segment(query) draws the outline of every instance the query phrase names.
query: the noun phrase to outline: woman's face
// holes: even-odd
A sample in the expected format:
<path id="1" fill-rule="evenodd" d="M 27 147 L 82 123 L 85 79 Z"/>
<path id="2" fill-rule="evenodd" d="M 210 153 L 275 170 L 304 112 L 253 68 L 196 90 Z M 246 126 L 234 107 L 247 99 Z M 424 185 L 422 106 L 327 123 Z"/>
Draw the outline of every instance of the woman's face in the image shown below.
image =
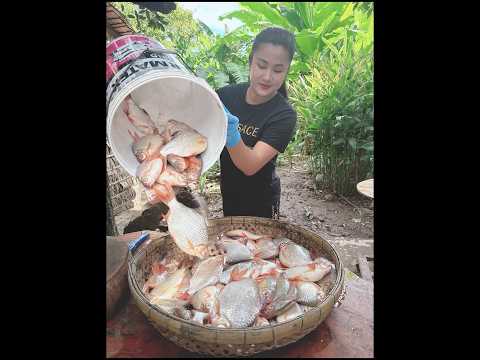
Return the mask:
<path id="1" fill-rule="evenodd" d="M 270 98 L 274 96 L 283 83 L 287 75 L 290 61 L 288 51 L 281 45 L 275 45 L 268 43 L 264 43 L 259 46 L 253 55 L 252 61 L 250 67 L 250 87 L 256 96 L 263 98 Z"/>

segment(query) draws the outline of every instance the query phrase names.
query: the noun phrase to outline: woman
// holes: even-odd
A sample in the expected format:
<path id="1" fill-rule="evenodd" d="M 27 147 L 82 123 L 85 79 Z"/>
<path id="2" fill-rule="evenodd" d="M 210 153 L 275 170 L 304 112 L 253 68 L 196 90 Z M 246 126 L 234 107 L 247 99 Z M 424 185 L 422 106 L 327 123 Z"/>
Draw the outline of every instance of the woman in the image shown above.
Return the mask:
<path id="1" fill-rule="evenodd" d="M 249 83 L 230 85 L 216 91 L 225 107 L 228 119 L 228 125 L 226 146 L 220 155 L 221 173 L 221 186 L 224 216 L 254 216 L 278 219 L 280 202 L 280 180 L 275 172 L 276 156 L 285 150 L 293 135 L 296 123 L 296 113 L 287 101 L 285 82 L 295 50 L 295 40 L 293 34 L 281 28 L 267 28 L 258 34 L 254 41 L 249 59 Z"/>

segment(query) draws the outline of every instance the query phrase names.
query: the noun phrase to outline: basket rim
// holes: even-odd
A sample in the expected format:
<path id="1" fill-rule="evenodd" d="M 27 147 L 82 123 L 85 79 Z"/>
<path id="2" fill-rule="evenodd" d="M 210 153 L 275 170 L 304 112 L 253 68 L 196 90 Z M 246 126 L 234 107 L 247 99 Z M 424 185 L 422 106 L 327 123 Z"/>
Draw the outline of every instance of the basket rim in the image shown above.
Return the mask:
<path id="1" fill-rule="evenodd" d="M 292 319 L 278 323 L 264 326 L 241 328 L 224 328 L 204 325 L 172 315 L 162 310 L 158 307 L 150 303 L 139 286 L 134 277 L 134 265 L 140 256 L 145 253 L 146 247 L 142 246 L 132 255 L 129 251 L 128 261 L 128 281 L 132 292 L 136 295 L 138 300 L 147 305 L 150 311 L 155 311 L 168 318 L 199 329 L 211 331 L 230 332 L 243 332 L 251 330 L 264 329 L 273 329 L 277 327 L 283 327 L 293 322 L 304 318 L 305 312 Z M 321 305 L 335 299 L 336 295 L 340 296 L 339 287 L 344 287 L 344 267 L 337 250 L 331 243 L 322 236 L 311 231 L 303 226 L 281 220 L 248 216 L 231 216 L 219 218 L 208 219 L 212 226 L 215 220 L 232 219 L 259 219 L 263 221 L 281 223 L 287 225 L 292 225 L 301 229 L 315 236 L 320 236 L 332 249 L 338 261 L 339 269 L 336 269 L 337 273 L 335 284 L 330 291 L 328 296 L 321 302 L 307 312 L 321 309 Z M 148 245 L 152 246 L 157 243 L 165 241 L 172 236 L 168 235 L 154 240 Z"/>

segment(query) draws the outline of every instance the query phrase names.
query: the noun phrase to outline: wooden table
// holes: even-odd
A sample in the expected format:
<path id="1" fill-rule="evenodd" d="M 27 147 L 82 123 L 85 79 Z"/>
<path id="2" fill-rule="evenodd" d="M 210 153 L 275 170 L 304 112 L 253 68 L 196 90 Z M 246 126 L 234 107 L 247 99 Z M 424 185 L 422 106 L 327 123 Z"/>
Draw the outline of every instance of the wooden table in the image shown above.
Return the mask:
<path id="1" fill-rule="evenodd" d="M 373 283 L 360 278 L 346 269 L 346 295 L 340 307 L 334 308 L 328 318 L 313 331 L 295 343 L 270 351 L 258 354 L 251 357 L 283 357 L 287 358 L 294 357 L 373 357 Z M 113 318 L 107 322 L 107 357 L 188 357 L 205 358 L 210 356 L 190 352 L 163 338 L 147 320 L 143 313 L 138 308 L 130 295 L 123 305 Z"/>
<path id="2" fill-rule="evenodd" d="M 358 192 L 372 199 L 374 198 L 374 179 L 368 179 L 357 184 L 357 188 Z"/>

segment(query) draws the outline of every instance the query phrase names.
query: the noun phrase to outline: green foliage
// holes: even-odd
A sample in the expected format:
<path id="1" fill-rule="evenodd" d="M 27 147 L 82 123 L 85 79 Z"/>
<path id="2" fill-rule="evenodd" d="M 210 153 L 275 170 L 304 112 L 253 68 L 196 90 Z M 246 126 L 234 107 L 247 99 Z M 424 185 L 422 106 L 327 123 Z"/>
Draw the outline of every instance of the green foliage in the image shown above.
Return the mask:
<path id="1" fill-rule="evenodd" d="M 324 186 L 340 194 L 349 194 L 355 192 L 355 187 L 358 182 L 373 176 L 373 71 L 372 52 L 373 38 L 368 37 L 373 20 L 371 15 L 359 14 L 359 10 L 354 10 L 354 31 L 341 31 L 336 42 L 325 40 L 330 52 L 317 53 L 308 65 L 309 74 L 300 76 L 289 88 L 289 95 L 297 111 L 299 120 L 298 141 L 305 155 L 309 155 L 314 174 L 321 174 L 324 182 Z"/>

